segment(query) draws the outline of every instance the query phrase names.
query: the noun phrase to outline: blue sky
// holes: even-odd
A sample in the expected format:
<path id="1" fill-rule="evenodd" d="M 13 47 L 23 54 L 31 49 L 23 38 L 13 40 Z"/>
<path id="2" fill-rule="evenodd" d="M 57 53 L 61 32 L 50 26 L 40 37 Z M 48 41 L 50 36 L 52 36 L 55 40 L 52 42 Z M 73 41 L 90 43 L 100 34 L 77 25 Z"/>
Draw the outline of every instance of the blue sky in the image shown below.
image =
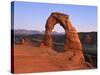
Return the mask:
<path id="1" fill-rule="evenodd" d="M 45 29 L 45 24 L 47 19 L 52 12 L 59 12 L 64 13 L 69 15 L 70 19 L 71 20 L 73 25 L 79 33 L 80 32 L 86 32 L 97 31 L 97 7 L 95 6 L 88 6 L 76 5 L 60 4 L 55 4 L 41 3 L 25 2 L 15 2 L 14 5 L 14 29 L 20 29 L 35 30 L 44 31 Z M 53 30 L 54 31 L 60 32 L 64 32 L 63 28 L 62 28 L 59 24 L 55 26 Z"/>

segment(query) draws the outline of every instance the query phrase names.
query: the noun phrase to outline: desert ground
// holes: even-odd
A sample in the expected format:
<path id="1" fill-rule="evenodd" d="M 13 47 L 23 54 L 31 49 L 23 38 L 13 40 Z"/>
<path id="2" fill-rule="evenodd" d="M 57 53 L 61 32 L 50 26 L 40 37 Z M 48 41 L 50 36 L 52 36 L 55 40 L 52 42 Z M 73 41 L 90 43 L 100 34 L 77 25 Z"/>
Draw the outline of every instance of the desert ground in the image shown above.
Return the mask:
<path id="1" fill-rule="evenodd" d="M 30 40 L 23 41 L 25 42 L 23 43 L 18 42 L 18 40 L 14 40 L 18 43 L 14 43 L 14 50 L 13 48 L 14 52 L 14 73 L 25 73 L 40 72 L 58 71 L 71 70 L 80 70 L 80 67 L 77 66 L 80 64 L 76 64 L 75 63 L 74 68 L 72 68 L 70 67 L 74 65 L 71 65 L 69 66 L 67 65 L 71 63 L 67 61 L 68 55 L 69 57 L 71 53 L 65 53 L 62 51 L 60 51 L 64 49 L 62 49 L 62 45 L 60 48 L 61 43 L 59 46 L 55 46 L 55 48 L 53 49 L 54 48 L 44 48 L 38 47 L 38 43 L 41 41 L 35 39 L 41 39 L 40 35 L 38 38 L 35 34 L 36 37 L 30 36 L 31 37 L 27 36 L 29 37 L 23 36 L 25 37 Z M 96 64 L 97 60 L 96 62 L 97 58 L 95 54 L 94 56 L 93 53 L 96 54 L 96 53 L 95 49 L 90 47 L 89 49 L 91 50 L 84 50 L 85 55 L 84 53 L 84 55 L 86 60 L 87 61 L 93 65 L 94 65 L 95 69 L 97 66 L 97 62 Z M 58 42 L 62 43 L 64 40 L 65 39 L 61 36 L 59 36 L 63 38 L 56 39 L 58 38 L 57 34 L 56 36 L 53 36 L 53 37 L 55 41 L 55 42 L 59 43 Z M 91 52 L 93 56 L 91 57 L 94 59 L 90 60 L 91 56 L 90 58 L 90 54 Z M 81 67 L 83 66 L 85 65 L 81 65 Z M 18 38 L 20 38 L 19 35 Z M 56 49 L 57 49 L 57 50 L 53 50 Z M 31 39 L 31 43 L 30 41 Z M 58 50 L 58 52 L 56 51 Z M 84 67 L 83 69 L 85 69 Z M 88 69 L 87 67 L 86 69 Z"/>
<path id="2" fill-rule="evenodd" d="M 14 68 L 15 73 L 23 73 L 27 72 L 25 73 L 33 72 L 37 72 L 48 71 L 52 71 L 61 70 L 60 67 L 61 66 L 56 66 L 56 62 L 52 63 L 53 62 L 52 57 L 51 58 L 49 53 L 52 53 L 50 54 L 54 53 L 51 49 L 47 48 L 48 49 L 44 48 L 41 48 L 33 47 L 29 45 L 25 45 L 27 44 L 23 45 L 14 45 L 14 66 L 15 70 Z"/>
<path id="3" fill-rule="evenodd" d="M 29 45 L 25 45 L 27 44 L 23 45 L 14 45 L 14 73 L 23 73 L 38 72 L 43 72 L 54 71 L 58 71 L 67 70 L 68 66 L 66 68 L 66 64 L 67 60 L 64 59 L 66 59 L 66 55 L 68 56 L 70 55 L 66 54 L 65 57 L 60 54 L 56 53 L 56 52 L 49 48 L 45 48 L 33 47 Z M 75 69 L 79 69 L 81 68 L 77 66 L 78 64 L 75 65 Z M 74 69 L 74 68 L 72 68 L 69 66 L 71 70 Z"/>

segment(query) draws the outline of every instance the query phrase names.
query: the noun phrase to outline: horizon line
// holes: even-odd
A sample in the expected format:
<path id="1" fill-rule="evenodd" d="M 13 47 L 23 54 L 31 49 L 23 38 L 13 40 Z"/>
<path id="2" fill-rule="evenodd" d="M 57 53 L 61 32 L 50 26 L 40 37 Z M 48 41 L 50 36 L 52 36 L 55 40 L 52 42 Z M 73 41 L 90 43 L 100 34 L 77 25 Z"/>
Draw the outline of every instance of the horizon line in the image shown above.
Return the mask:
<path id="1" fill-rule="evenodd" d="M 39 31 L 41 30 L 37 30 L 27 29 L 10 29 L 13 30 L 21 30 L 32 31 L 37 31 L 42 32 L 46 30 Z M 85 32 L 99 32 L 97 31 L 77 31 L 78 33 Z M 64 32 L 60 32 L 51 30 L 53 31 L 52 32 L 62 33 L 66 33 Z"/>

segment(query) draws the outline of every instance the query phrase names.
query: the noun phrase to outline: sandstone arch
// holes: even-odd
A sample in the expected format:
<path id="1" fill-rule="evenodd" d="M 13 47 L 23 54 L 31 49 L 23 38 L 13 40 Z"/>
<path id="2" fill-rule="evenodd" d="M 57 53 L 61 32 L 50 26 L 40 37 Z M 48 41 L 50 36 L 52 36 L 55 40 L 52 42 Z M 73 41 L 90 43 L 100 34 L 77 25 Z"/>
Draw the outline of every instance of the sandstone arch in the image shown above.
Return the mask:
<path id="1" fill-rule="evenodd" d="M 80 68 L 78 69 L 88 68 L 92 68 L 94 67 L 90 64 L 86 62 L 85 61 L 84 56 L 82 51 L 82 47 L 77 33 L 74 27 L 73 27 L 68 15 L 57 12 L 53 12 L 48 18 L 45 26 L 45 33 L 44 38 L 40 45 L 40 47 L 47 47 L 51 48 L 50 47 L 52 48 L 52 42 L 51 33 L 54 27 L 57 23 L 61 23 L 59 24 L 64 28 L 65 32 L 66 38 L 64 45 L 64 52 L 60 54 L 57 55 L 57 60 L 60 60 L 59 64 L 60 63 L 62 63 L 61 60 L 64 61 L 62 60 L 63 58 L 66 63 L 67 69 L 75 69 Z M 69 66 L 71 67 L 68 67 Z"/>
<path id="2" fill-rule="evenodd" d="M 52 12 L 50 16 L 49 16 L 45 26 L 45 33 L 44 38 L 41 44 L 41 46 L 52 47 L 52 42 L 51 33 L 55 25 L 58 23 L 63 27 L 65 31 L 66 39 L 64 46 L 64 50 L 66 51 L 66 49 L 71 48 L 69 49 L 74 49 L 81 50 L 82 47 L 81 46 L 80 39 L 79 41 L 78 35 L 75 29 L 72 25 L 70 19 L 69 21 L 69 16 L 68 15 L 57 12 L 53 12 L 53 14 Z"/>

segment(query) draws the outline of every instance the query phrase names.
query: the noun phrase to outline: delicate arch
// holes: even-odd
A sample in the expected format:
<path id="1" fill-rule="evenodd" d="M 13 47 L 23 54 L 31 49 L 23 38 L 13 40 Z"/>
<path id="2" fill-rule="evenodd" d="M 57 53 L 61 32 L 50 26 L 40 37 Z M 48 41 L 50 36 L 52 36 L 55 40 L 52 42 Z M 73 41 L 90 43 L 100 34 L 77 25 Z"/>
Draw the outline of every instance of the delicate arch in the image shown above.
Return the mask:
<path id="1" fill-rule="evenodd" d="M 67 48 L 81 49 L 81 44 L 76 31 L 74 27 L 72 25 L 70 19 L 69 21 L 69 16 L 68 15 L 56 12 L 52 13 L 51 14 L 48 18 L 45 26 L 45 33 L 44 38 L 40 46 L 43 46 L 52 47 L 52 42 L 51 33 L 55 25 L 58 23 L 64 28 L 66 37 L 67 37 L 64 45 L 64 50 L 69 49 Z M 76 46 L 72 46 L 75 44 L 78 44 Z M 75 39 L 77 40 L 74 40 Z"/>
<path id="2" fill-rule="evenodd" d="M 45 33 L 44 38 L 40 45 L 41 47 L 45 46 L 43 47 L 52 47 L 52 42 L 51 33 L 54 27 L 57 23 L 61 23 L 59 24 L 64 28 L 65 32 L 66 40 L 65 39 L 64 50 L 66 52 L 62 53 L 62 56 L 64 56 L 64 54 L 68 57 L 65 57 L 69 59 L 67 61 L 71 63 L 69 64 L 73 64 L 76 65 L 77 63 L 80 68 L 83 66 L 85 69 L 85 67 L 90 68 L 90 67 L 93 68 L 92 65 L 86 62 L 85 61 L 84 56 L 82 52 L 82 47 L 77 33 L 75 29 L 72 25 L 71 21 L 69 20 L 69 16 L 61 13 L 55 12 L 51 14 L 48 19 L 46 23 L 45 29 Z M 75 66 L 72 67 L 72 66 L 69 68 L 75 68 Z M 77 69 L 77 66 L 76 67 Z"/>

